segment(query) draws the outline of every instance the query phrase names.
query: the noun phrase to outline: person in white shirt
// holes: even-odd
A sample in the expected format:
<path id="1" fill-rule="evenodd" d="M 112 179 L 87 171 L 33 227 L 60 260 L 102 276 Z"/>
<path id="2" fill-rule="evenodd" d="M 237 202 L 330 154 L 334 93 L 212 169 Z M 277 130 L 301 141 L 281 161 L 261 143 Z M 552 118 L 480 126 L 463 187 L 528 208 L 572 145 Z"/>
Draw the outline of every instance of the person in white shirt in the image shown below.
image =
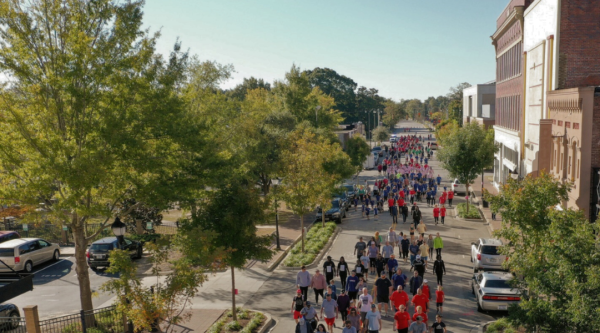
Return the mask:
<path id="1" fill-rule="evenodd" d="M 361 321 L 365 322 L 365 319 L 366 315 L 370 308 L 373 303 L 373 299 L 371 295 L 368 294 L 368 289 L 366 288 L 362 288 L 363 294 L 359 296 L 359 299 L 358 306 L 360 310 L 361 314 Z"/>

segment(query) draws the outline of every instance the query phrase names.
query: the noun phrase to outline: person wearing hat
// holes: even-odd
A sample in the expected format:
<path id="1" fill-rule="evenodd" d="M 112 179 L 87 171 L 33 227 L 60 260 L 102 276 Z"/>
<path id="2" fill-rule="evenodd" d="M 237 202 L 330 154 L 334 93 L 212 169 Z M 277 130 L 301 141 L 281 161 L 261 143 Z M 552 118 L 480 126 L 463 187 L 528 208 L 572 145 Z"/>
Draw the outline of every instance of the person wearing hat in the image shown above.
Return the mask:
<path id="1" fill-rule="evenodd" d="M 344 289 L 342 289 L 340 294 L 337 298 L 338 311 L 340 312 L 342 320 L 345 322 L 347 319 L 348 311 L 350 303 L 350 297 L 349 297 Z"/>
<path id="2" fill-rule="evenodd" d="M 419 273 L 419 276 L 424 277 L 425 267 L 423 260 L 422 261 L 421 251 L 419 250 L 417 255 L 413 263 L 414 269 L 416 271 Z"/>
<path id="3" fill-rule="evenodd" d="M 382 328 L 381 316 L 379 311 L 377 311 L 377 308 L 375 304 L 371 304 L 371 311 L 369 311 L 366 315 L 365 320 L 363 326 L 366 327 L 368 333 L 379 333 L 379 332 Z"/>
<path id="4" fill-rule="evenodd" d="M 312 333 L 315 331 L 314 330 L 311 324 L 306 320 L 302 317 L 300 317 L 298 321 L 296 326 L 295 333 Z"/>
<path id="5" fill-rule="evenodd" d="M 312 306 L 311 302 L 310 301 L 306 301 L 305 303 L 305 307 L 302 309 L 301 313 L 306 321 L 311 325 L 313 331 L 316 329 L 317 323 L 319 319 L 318 315 L 316 311 Z"/>
<path id="6" fill-rule="evenodd" d="M 298 319 L 303 317 L 302 316 L 301 312 L 304 307 L 304 298 L 300 289 L 298 289 L 297 292 L 296 296 L 294 296 L 291 307 L 291 311 L 293 314 L 294 319 L 298 324 Z"/>
<path id="7" fill-rule="evenodd" d="M 422 291 L 424 296 L 426 296 L 427 300 L 427 301 L 426 305 L 424 309 L 427 311 L 429 310 L 429 305 L 431 297 L 431 293 L 430 288 L 428 284 L 428 280 L 426 279 L 423 280 Z M 424 321 L 426 321 L 425 319 Z"/>
<path id="8" fill-rule="evenodd" d="M 321 311 L 320 312 L 326 323 L 329 332 L 333 332 L 333 326 L 338 316 L 338 306 L 336 301 L 332 299 L 332 295 L 328 293 L 325 299 L 322 303 Z"/>
<path id="9" fill-rule="evenodd" d="M 400 305 L 397 312 L 395 313 L 394 318 L 394 325 L 398 332 L 399 333 L 406 333 L 408 332 L 408 328 L 411 321 L 410 314 L 406 311 L 406 307 L 404 305 Z"/>
<path id="10" fill-rule="evenodd" d="M 427 325 L 423 322 L 423 318 L 421 316 L 417 316 L 416 321 L 413 321 L 409 327 L 408 330 L 409 333 L 427 333 Z"/>
<path id="11" fill-rule="evenodd" d="M 301 271 L 297 273 L 297 277 L 296 281 L 297 287 L 301 290 L 305 301 L 308 300 L 308 295 L 307 295 L 311 280 L 311 276 L 304 265 L 303 266 L 302 264 Z"/>
<path id="12" fill-rule="evenodd" d="M 334 279 L 334 277 L 336 274 L 336 268 L 335 264 L 332 260 L 331 256 L 327 256 L 327 259 L 323 265 L 323 270 L 325 274 L 326 280 L 326 281 L 330 281 Z"/>

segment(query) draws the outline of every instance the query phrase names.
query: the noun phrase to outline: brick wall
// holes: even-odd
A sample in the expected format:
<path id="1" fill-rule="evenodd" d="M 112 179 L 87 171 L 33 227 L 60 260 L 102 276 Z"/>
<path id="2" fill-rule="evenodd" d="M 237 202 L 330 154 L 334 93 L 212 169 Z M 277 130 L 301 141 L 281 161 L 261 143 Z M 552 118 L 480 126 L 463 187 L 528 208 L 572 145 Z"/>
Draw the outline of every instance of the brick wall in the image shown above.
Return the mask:
<path id="1" fill-rule="evenodd" d="M 592 150 L 591 167 L 596 168 L 600 167 L 600 93 L 596 93 L 594 97 L 594 110 L 593 114 L 592 137 Z"/>
<path id="2" fill-rule="evenodd" d="M 559 69 L 559 88 L 561 89 L 585 86 L 595 86 L 600 85 L 600 6 L 597 1 L 583 0 L 563 0 L 561 9 Z"/>

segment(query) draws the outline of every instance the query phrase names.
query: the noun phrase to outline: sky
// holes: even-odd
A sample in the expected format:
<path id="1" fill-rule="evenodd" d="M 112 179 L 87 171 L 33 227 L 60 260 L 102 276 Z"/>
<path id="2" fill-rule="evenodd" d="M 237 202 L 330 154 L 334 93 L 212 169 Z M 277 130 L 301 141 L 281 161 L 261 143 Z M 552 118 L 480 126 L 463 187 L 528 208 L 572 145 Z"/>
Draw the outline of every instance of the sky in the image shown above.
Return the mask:
<path id="1" fill-rule="evenodd" d="M 160 30 L 162 35 L 157 45 L 158 52 L 168 54 L 178 38 L 182 43 L 182 47 L 203 60 L 209 60 L 224 64 L 232 64 L 236 71 L 231 80 L 223 84 L 223 88 L 233 87 L 247 77 L 263 78 L 268 82 L 281 80 L 294 63 L 302 69 L 326 67 L 353 79 L 360 86 L 379 89 L 379 95 L 397 100 L 416 98 L 420 99 L 447 94 L 450 87 L 462 82 L 473 84 L 482 83 L 495 79 L 495 53 L 490 37 L 496 29 L 496 20 L 509 0 L 238 0 L 146 0 L 144 23 L 152 32 Z"/>

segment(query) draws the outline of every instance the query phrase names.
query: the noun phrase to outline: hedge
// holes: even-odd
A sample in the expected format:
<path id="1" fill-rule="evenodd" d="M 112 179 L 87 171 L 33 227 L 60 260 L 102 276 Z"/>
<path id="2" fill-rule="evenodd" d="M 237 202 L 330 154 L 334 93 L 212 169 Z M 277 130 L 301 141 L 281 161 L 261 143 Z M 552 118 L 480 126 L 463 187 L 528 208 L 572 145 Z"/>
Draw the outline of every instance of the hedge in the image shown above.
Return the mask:
<path id="1" fill-rule="evenodd" d="M 481 219 L 481 217 L 478 210 L 476 206 L 471 204 L 469 206 L 469 211 L 467 215 L 467 203 L 461 203 L 457 205 L 457 209 L 458 215 L 459 217 L 464 218 Z"/>
<path id="2" fill-rule="evenodd" d="M 284 266 L 289 267 L 297 267 L 311 264 L 319 253 L 328 242 L 336 228 L 336 224 L 332 222 L 327 222 L 323 228 L 322 223 L 315 223 L 309 231 L 307 232 L 305 244 L 305 253 L 301 253 L 301 242 L 298 242 L 292 249 L 284 262 Z"/>

